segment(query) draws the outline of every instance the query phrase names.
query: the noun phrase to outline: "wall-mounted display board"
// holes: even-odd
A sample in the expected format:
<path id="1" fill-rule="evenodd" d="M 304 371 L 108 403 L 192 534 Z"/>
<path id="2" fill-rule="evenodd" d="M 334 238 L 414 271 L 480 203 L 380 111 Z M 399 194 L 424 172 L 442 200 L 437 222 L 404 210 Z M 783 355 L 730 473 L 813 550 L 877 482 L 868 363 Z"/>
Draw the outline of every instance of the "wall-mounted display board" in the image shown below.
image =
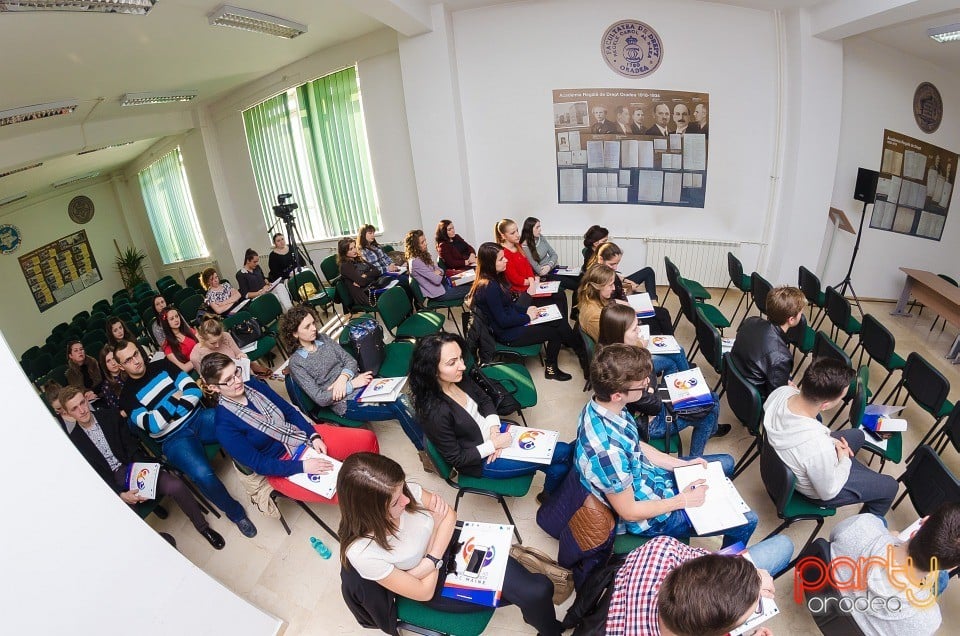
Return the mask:
<path id="1" fill-rule="evenodd" d="M 693 207 L 704 208 L 706 184 L 709 125 L 709 95 L 704 93 L 646 89 L 562 89 L 552 91 L 558 179 L 558 199 L 560 203 L 607 203 Z"/>
<path id="2" fill-rule="evenodd" d="M 45 245 L 20 257 L 19 262 L 27 283 L 40 311 L 43 312 L 69 297 L 98 282 L 102 279 L 85 231 L 81 230 Z"/>
<path id="3" fill-rule="evenodd" d="M 956 168 L 958 164 L 958 155 L 923 141 L 885 129 L 881 166 L 870 227 L 940 241 L 951 199 Z"/>

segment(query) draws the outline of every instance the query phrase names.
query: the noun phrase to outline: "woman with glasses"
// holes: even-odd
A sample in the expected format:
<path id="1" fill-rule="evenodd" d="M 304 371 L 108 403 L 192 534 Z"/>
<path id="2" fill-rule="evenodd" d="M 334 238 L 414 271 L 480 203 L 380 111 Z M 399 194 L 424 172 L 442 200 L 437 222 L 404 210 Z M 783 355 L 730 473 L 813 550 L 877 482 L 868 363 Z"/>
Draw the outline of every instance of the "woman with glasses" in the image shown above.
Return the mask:
<path id="1" fill-rule="evenodd" d="M 301 446 L 307 445 L 319 452 L 341 461 L 355 452 L 380 452 L 375 433 L 365 429 L 341 427 L 324 424 L 310 424 L 299 411 L 275 392 L 265 383 L 252 378 L 244 384 L 240 368 L 227 355 L 220 353 L 210 353 L 202 359 L 200 370 L 204 388 L 219 398 L 215 418 L 217 439 L 224 448 L 237 462 L 261 475 L 287 477 L 300 473 L 325 474 L 333 468 L 328 460 L 316 458 L 297 460 L 290 459 Z"/>

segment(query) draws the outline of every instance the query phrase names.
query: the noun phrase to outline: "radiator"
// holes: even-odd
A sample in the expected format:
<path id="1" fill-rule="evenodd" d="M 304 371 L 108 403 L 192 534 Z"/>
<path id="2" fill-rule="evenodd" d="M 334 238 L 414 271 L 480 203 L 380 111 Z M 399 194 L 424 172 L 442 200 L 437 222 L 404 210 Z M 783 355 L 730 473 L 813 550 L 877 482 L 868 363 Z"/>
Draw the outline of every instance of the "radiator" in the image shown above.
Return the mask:
<path id="1" fill-rule="evenodd" d="M 658 285 L 666 285 L 667 281 L 663 257 L 669 257 L 673 263 L 677 265 L 683 277 L 693 279 L 708 287 L 725 287 L 729 281 L 727 265 L 727 252 L 732 252 L 739 258 L 741 243 L 735 242 L 694 239 L 666 238 L 645 238 L 616 236 L 610 238 L 624 249 L 625 254 L 630 251 L 645 250 L 645 264 L 654 268 Z M 577 268 L 582 262 L 583 239 L 581 235 L 544 235 L 558 253 L 560 263 Z M 634 261 L 637 259 L 626 256 L 625 260 Z"/>

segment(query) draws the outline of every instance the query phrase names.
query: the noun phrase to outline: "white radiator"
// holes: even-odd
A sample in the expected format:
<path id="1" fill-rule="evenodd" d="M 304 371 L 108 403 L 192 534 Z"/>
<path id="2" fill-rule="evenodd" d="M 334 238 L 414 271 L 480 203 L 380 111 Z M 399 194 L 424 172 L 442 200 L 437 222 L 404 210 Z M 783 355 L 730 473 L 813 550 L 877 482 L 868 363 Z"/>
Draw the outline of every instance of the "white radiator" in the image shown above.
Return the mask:
<path id="1" fill-rule="evenodd" d="M 637 249 L 645 250 L 645 264 L 654 269 L 658 285 L 667 285 L 664 261 L 664 256 L 669 257 L 673 263 L 677 265 L 683 277 L 693 279 L 708 287 L 725 287 L 729 281 L 727 265 L 727 252 L 732 252 L 739 258 L 741 244 L 737 242 L 719 241 L 695 239 L 662 238 L 611 237 L 625 252 L 625 260 L 635 261 L 636 254 L 626 254 Z M 581 235 L 544 235 L 557 252 L 561 264 L 577 268 L 582 264 L 583 239 Z"/>

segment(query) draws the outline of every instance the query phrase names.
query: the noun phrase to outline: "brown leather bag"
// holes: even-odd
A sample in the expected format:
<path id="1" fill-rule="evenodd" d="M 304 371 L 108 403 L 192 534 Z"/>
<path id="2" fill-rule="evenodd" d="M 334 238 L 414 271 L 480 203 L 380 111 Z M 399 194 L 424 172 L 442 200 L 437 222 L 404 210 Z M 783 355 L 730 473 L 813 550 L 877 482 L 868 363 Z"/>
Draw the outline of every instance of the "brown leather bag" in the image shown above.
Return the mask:
<path id="1" fill-rule="evenodd" d="M 558 606 L 568 599 L 574 591 L 574 583 L 571 571 L 560 566 L 556 561 L 540 550 L 519 544 L 511 545 L 510 555 L 519 562 L 530 572 L 543 574 L 549 578 L 554 586 L 553 603 Z"/>
<path id="2" fill-rule="evenodd" d="M 573 537 L 581 551 L 585 552 L 600 546 L 608 540 L 615 527 L 615 519 L 610 509 L 593 494 L 589 494 L 579 509 L 574 514 L 568 524 Z"/>

